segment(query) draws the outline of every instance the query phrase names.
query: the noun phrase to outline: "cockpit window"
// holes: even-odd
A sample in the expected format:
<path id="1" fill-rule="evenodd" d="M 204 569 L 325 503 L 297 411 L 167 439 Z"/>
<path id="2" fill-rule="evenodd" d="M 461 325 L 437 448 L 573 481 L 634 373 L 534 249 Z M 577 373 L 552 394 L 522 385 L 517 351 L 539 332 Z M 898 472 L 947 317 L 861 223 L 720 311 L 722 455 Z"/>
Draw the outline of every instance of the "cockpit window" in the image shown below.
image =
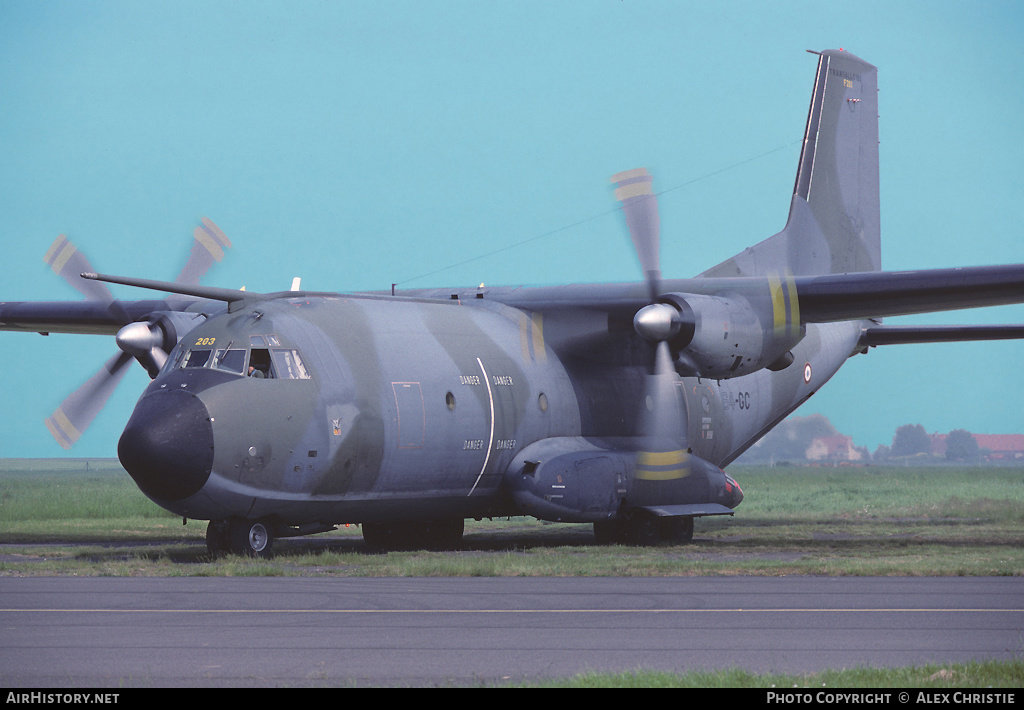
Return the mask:
<path id="1" fill-rule="evenodd" d="M 212 350 L 208 349 L 193 349 L 185 356 L 181 366 L 184 369 L 199 368 L 205 367 L 209 361 Z"/>
<path id="2" fill-rule="evenodd" d="M 237 374 L 242 374 L 245 368 L 246 354 L 246 350 L 242 349 L 222 349 L 217 351 L 213 363 L 213 367 L 217 369 L 233 372 Z"/>
<path id="3" fill-rule="evenodd" d="M 272 347 L 280 343 L 276 336 L 270 335 L 250 336 L 251 350 L 240 348 L 224 348 L 215 350 L 208 348 L 196 348 L 179 355 L 174 365 L 183 369 L 210 368 L 247 376 L 266 379 L 312 379 L 298 350 L 293 348 L 281 347 Z"/>
<path id="4" fill-rule="evenodd" d="M 268 334 L 264 335 L 250 335 L 250 345 L 255 348 L 256 347 L 279 346 L 280 342 L 277 336 L 273 334 Z"/>
<path id="5" fill-rule="evenodd" d="M 303 363 L 298 351 L 294 349 L 276 348 L 271 351 L 275 371 L 278 377 L 285 379 L 311 379 Z"/>
<path id="6" fill-rule="evenodd" d="M 247 374 L 251 377 L 264 378 L 274 378 L 269 351 L 264 348 L 252 348 Z"/>
<path id="7" fill-rule="evenodd" d="M 177 368 L 181 366 L 181 362 L 187 351 L 181 349 L 177 349 L 171 352 L 171 356 L 165 364 L 164 368 L 164 372 Z"/>

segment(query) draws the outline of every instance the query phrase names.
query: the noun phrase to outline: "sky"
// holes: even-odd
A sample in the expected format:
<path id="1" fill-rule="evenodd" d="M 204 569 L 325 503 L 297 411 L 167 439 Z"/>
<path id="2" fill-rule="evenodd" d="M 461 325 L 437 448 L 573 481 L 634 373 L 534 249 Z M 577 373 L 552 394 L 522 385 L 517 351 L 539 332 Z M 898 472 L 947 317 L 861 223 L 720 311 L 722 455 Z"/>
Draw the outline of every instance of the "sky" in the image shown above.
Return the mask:
<path id="1" fill-rule="evenodd" d="M 666 277 L 690 277 L 780 230 L 785 224 L 816 66 L 811 50 L 843 48 L 879 67 L 882 258 L 887 271 L 1024 262 L 1024 94 L 1017 85 L 1024 58 L 1024 2 L 716 2 L 612 0 L 225 1 L 0 0 L 0 301 L 78 299 L 79 294 L 49 270 L 42 258 L 58 234 L 66 234 L 101 272 L 172 281 L 186 260 L 195 226 L 204 215 L 217 223 L 234 243 L 226 258 L 207 273 L 204 284 L 261 291 L 286 290 L 297 275 L 308 290 L 352 291 L 443 286 L 625 282 L 642 278 L 607 179 L 618 171 L 647 166 L 660 196 L 662 269 Z M 1024 433 L 1024 343 L 1010 342 L 879 347 L 853 359 L 796 414 L 824 414 L 859 446 L 890 445 L 897 426 L 910 423 L 940 434 L 960 427 L 981 433 Z M 115 456 L 117 439 L 149 377 L 135 366 L 98 418 L 69 453 L 53 442 L 42 421 L 117 350 L 112 337 L 0 333 L 0 457 Z M 888 320 L 892 323 L 1024 323 L 1024 307 L 1014 306 Z M 152 293 L 114 286 L 118 298 L 150 298 Z"/>

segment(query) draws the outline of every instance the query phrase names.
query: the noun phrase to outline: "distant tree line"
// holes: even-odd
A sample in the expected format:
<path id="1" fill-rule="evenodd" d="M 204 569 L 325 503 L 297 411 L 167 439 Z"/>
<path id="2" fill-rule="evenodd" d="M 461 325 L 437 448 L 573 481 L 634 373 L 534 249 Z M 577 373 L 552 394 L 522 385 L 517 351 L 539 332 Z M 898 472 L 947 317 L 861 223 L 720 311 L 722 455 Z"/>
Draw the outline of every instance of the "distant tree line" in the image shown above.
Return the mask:
<path id="1" fill-rule="evenodd" d="M 806 417 L 789 417 L 778 425 L 740 457 L 739 463 L 765 463 L 802 462 L 807 460 L 807 451 L 816 439 L 826 439 L 841 435 L 825 416 L 817 413 Z"/>
<path id="2" fill-rule="evenodd" d="M 881 460 L 922 455 L 931 455 L 934 447 L 933 439 L 920 424 L 898 426 L 891 447 L 878 446 L 872 460 Z M 983 458 L 984 452 L 973 435 L 965 429 L 957 429 L 950 432 L 945 439 L 946 448 L 944 458 L 948 460 L 975 463 Z"/>
<path id="3" fill-rule="evenodd" d="M 781 423 L 738 459 L 738 463 L 761 463 L 804 462 L 826 458 L 831 461 L 874 462 L 902 460 L 912 457 L 927 458 L 969 463 L 977 463 L 984 459 L 988 451 L 980 447 L 974 436 L 968 430 L 956 429 L 945 436 L 945 453 L 934 457 L 935 441 L 920 424 L 906 424 L 896 429 L 891 446 L 880 445 L 872 455 L 866 448 L 853 446 L 850 438 L 840 433 L 824 415 L 816 414 L 805 417 L 790 417 Z M 831 447 L 823 446 L 822 442 L 830 443 Z M 809 459 L 808 452 L 816 452 Z"/>

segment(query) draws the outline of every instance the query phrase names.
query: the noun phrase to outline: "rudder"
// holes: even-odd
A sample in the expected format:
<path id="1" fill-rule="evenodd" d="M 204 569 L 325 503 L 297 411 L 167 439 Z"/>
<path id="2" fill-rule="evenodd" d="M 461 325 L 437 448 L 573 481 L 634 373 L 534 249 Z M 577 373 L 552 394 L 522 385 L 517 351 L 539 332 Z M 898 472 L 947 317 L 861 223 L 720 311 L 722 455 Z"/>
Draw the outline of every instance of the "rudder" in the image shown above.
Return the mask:
<path id="1" fill-rule="evenodd" d="M 881 269 L 879 192 L 877 68 L 843 50 L 827 50 L 819 54 L 819 62 L 787 225 L 783 231 L 702 274 L 709 277 L 769 275 L 783 273 L 798 275 L 876 271 Z"/>

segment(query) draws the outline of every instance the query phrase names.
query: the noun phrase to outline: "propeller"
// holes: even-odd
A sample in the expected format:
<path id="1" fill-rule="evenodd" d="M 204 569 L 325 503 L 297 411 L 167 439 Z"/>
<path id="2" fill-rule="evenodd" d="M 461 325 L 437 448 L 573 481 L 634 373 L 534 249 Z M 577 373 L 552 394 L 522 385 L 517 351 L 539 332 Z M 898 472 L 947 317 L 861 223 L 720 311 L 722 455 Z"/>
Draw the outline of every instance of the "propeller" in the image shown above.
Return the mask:
<path id="1" fill-rule="evenodd" d="M 615 197 L 621 204 L 626 217 L 628 228 L 649 288 L 650 301 L 657 299 L 661 275 L 659 263 L 660 259 L 660 222 L 656 198 L 652 190 L 652 177 L 645 167 L 617 173 L 610 179 L 616 185 Z"/>
<path id="2" fill-rule="evenodd" d="M 53 414 L 45 419 L 45 425 L 57 442 L 65 449 L 69 449 L 81 436 L 106 403 L 126 373 L 132 358 L 128 353 L 120 352 L 112 357 L 83 385 L 65 399 Z"/>
<path id="3" fill-rule="evenodd" d="M 50 266 L 52 270 L 74 288 L 83 294 L 87 300 L 110 302 L 114 300 L 111 293 L 105 284 L 98 282 L 92 282 L 84 280 L 79 277 L 81 273 L 93 270 L 88 260 L 68 239 L 65 235 L 61 234 L 55 240 L 44 257 L 44 262 Z"/>
<path id="4" fill-rule="evenodd" d="M 210 219 L 203 217 L 200 225 L 196 227 L 193 234 L 194 240 L 187 263 L 176 279 L 176 283 L 186 285 L 197 285 L 213 263 L 221 261 L 225 254 L 225 250 L 233 246 L 227 236 Z"/>
<path id="5" fill-rule="evenodd" d="M 65 399 L 51 416 L 45 419 L 45 425 L 57 442 L 65 449 L 69 449 L 82 435 L 105 405 L 126 373 L 133 358 L 144 365 L 153 378 L 167 359 L 166 334 L 158 322 L 132 321 L 103 282 L 81 278 L 81 274 L 94 271 L 86 257 L 63 235 L 59 235 L 45 255 L 44 260 L 54 271 L 88 299 L 107 303 L 111 313 L 123 324 L 116 337 L 119 352 L 113 356 L 79 388 Z M 196 285 L 215 261 L 220 261 L 231 244 L 222 231 L 209 219 L 203 217 L 201 225 L 194 230 L 194 242 L 186 263 L 175 283 Z"/>
<path id="6" fill-rule="evenodd" d="M 628 228 L 647 282 L 651 303 L 638 311 L 634 318 L 634 329 L 645 339 L 655 344 L 655 355 L 650 375 L 646 376 L 644 402 L 640 409 L 640 430 L 643 442 L 637 461 L 637 475 L 639 479 L 664 480 L 685 476 L 688 442 L 686 418 L 676 380 L 676 372 L 669 343 L 683 328 L 685 321 L 679 311 L 669 304 L 657 302 L 660 292 L 660 223 L 656 198 L 652 189 L 652 177 L 645 167 L 615 174 L 610 180 L 616 185 L 615 194 L 625 214 Z"/>

